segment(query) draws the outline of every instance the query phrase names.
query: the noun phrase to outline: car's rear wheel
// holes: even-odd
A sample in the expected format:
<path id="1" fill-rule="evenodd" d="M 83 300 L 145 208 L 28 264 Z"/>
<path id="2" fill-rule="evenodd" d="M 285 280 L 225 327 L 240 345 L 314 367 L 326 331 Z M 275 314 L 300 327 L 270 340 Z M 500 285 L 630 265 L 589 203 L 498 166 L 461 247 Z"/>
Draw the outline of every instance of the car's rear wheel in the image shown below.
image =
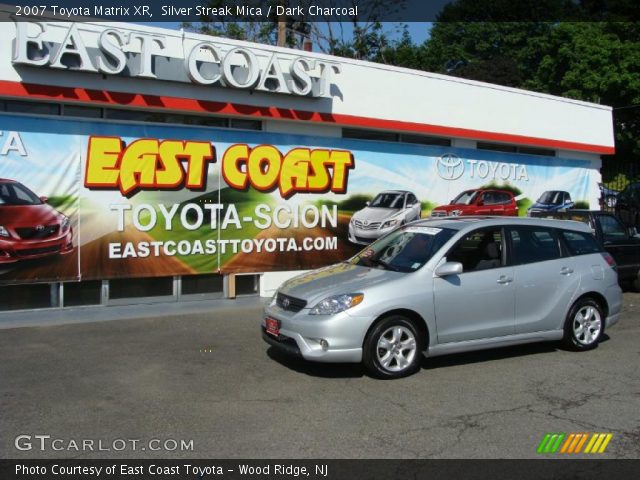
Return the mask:
<path id="1" fill-rule="evenodd" d="M 565 346 L 573 350 L 580 351 L 590 350 L 596 347 L 604 334 L 605 322 L 605 318 L 603 310 L 599 303 L 591 298 L 582 298 L 575 303 L 570 310 L 565 323 L 565 329 L 563 342 Z"/>
<path id="2" fill-rule="evenodd" d="M 420 335 L 414 323 L 406 317 L 401 315 L 392 315 L 382 319 L 372 328 L 364 342 L 363 361 L 365 367 L 370 374 L 378 378 L 386 379 L 401 378 L 412 374 L 419 370 L 424 342 Z"/>

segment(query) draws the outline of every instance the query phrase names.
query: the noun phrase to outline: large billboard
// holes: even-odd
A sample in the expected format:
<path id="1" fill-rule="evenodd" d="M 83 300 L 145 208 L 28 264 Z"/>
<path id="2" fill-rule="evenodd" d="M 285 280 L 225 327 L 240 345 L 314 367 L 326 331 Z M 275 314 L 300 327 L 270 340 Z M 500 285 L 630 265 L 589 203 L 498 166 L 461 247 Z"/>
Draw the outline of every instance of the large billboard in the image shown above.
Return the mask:
<path id="1" fill-rule="evenodd" d="M 564 192 L 575 202 L 597 197 L 598 174 L 589 161 L 456 148 L 185 126 L 138 125 L 106 122 L 37 118 L 2 114 L 0 124 L 0 283 L 13 283 L 220 273 L 256 272 L 309 269 L 345 260 L 371 241 L 399 225 L 443 210 L 453 200 L 464 203 L 453 211 L 456 215 L 476 207 L 476 213 L 523 215 L 544 192 Z M 482 188 L 493 197 L 462 193 L 468 190 Z M 505 211 L 507 196 L 513 210 Z"/>

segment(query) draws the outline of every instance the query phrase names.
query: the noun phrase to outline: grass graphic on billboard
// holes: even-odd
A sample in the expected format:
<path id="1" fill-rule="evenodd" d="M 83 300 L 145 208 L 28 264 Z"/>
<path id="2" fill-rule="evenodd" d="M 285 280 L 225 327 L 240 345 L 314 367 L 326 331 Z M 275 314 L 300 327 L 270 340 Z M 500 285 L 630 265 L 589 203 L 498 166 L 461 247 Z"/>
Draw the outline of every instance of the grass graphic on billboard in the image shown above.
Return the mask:
<path id="1" fill-rule="evenodd" d="M 261 230 L 256 227 L 253 222 L 242 222 L 243 217 L 255 217 L 255 206 L 260 203 L 267 204 L 271 206 L 275 203 L 271 195 L 263 194 L 251 189 L 245 192 L 238 191 L 228 188 L 219 191 L 212 191 L 196 197 L 183 201 L 180 205 L 178 212 L 187 204 L 194 203 L 202 206 L 211 203 L 220 203 L 226 207 L 220 210 L 219 218 L 221 222 L 225 215 L 227 206 L 231 204 L 235 205 L 242 227 L 238 229 L 232 224 L 228 225 L 226 229 L 220 229 L 220 240 L 255 238 Z M 202 226 L 195 230 L 186 229 L 180 221 L 180 216 L 177 212 L 172 221 L 172 230 L 166 230 L 164 223 L 160 223 L 147 233 L 156 240 L 165 242 L 169 240 L 177 242 L 183 240 L 191 242 L 198 240 L 203 242 L 208 239 L 218 240 L 218 229 L 211 229 L 210 211 L 204 210 L 204 220 Z M 182 255 L 176 253 L 176 257 L 199 273 L 214 272 L 218 270 L 218 253 L 212 254 Z M 220 267 L 234 255 L 227 245 L 227 251 L 220 255 Z M 216 226 L 220 227 L 219 221 Z"/>

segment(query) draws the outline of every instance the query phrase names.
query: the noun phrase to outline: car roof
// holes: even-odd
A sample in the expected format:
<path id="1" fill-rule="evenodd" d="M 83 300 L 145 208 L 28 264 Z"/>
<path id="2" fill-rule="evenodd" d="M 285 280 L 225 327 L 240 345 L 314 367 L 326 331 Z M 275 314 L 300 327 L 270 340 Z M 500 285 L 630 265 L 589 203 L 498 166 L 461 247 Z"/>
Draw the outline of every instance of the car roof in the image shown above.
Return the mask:
<path id="1" fill-rule="evenodd" d="M 510 225 L 519 226 L 523 225 L 540 226 L 555 228 L 561 228 L 586 232 L 591 232 L 591 228 L 582 222 L 570 220 L 549 219 L 545 218 L 490 216 L 460 216 L 443 218 L 418 220 L 410 224 L 413 226 L 424 226 L 446 228 L 457 230 L 461 230 L 493 226 L 506 226 Z"/>
<path id="2" fill-rule="evenodd" d="M 0 183 L 18 183 L 14 180 L 10 179 L 0 178 Z"/>
<path id="3" fill-rule="evenodd" d="M 506 193 L 514 193 L 509 190 L 498 187 L 490 187 L 486 188 L 482 188 L 468 189 L 460 193 L 471 192 L 481 192 L 494 191 Z"/>
<path id="4" fill-rule="evenodd" d="M 386 190 L 378 193 L 381 193 L 379 194 L 388 193 L 396 193 L 400 194 L 413 193 L 405 190 Z"/>

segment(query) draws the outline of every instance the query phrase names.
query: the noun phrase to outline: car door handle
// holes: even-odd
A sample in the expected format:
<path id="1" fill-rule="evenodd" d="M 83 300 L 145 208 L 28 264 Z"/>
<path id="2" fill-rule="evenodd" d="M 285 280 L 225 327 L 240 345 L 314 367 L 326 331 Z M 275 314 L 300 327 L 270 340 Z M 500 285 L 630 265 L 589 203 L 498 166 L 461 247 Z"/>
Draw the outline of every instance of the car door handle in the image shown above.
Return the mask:
<path id="1" fill-rule="evenodd" d="M 574 271 L 574 270 L 568 267 L 562 267 L 560 271 L 560 274 L 563 275 L 569 275 L 573 273 Z"/>
<path id="2" fill-rule="evenodd" d="M 510 277 L 508 277 L 504 275 L 501 275 L 497 281 L 498 284 L 502 284 L 503 285 L 511 283 L 514 280 Z"/>

